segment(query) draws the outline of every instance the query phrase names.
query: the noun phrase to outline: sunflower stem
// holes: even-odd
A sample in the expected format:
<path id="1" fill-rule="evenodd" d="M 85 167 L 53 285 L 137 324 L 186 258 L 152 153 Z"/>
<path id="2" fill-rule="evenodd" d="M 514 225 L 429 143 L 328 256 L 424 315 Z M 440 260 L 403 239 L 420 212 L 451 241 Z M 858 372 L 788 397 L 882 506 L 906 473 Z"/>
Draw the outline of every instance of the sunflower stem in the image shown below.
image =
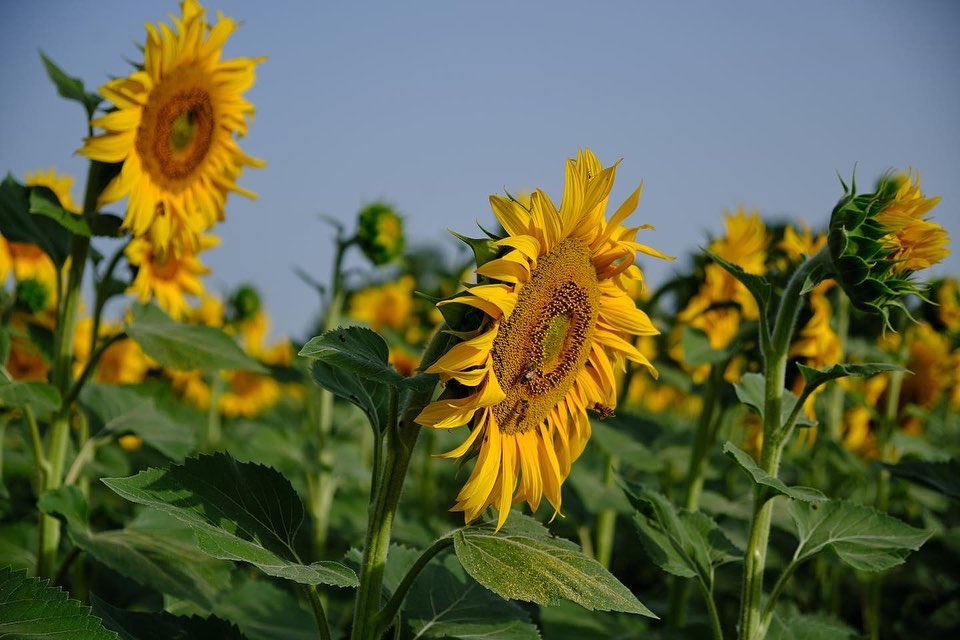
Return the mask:
<path id="1" fill-rule="evenodd" d="M 826 424 L 831 439 L 835 442 L 840 442 L 842 438 L 844 399 L 844 388 L 836 381 L 832 381 L 827 401 L 826 414 Z M 836 320 L 836 328 L 839 344 L 839 362 L 845 362 L 846 346 L 849 332 L 850 314 L 850 300 L 842 288 L 837 287 L 837 303 L 834 316 Z"/>
<path id="2" fill-rule="evenodd" d="M 765 375 L 765 397 L 763 417 L 763 430 L 759 466 L 772 477 L 777 478 L 784 447 L 788 439 L 791 420 L 784 424 L 782 413 L 782 403 L 786 375 L 787 355 L 803 299 L 802 292 L 808 279 L 829 261 L 829 253 L 824 249 L 800 265 L 790 278 L 782 295 L 768 346 L 763 350 Z M 758 485 L 754 489 L 754 505 L 744 563 L 739 622 L 739 631 L 741 640 L 758 640 L 763 637 L 761 604 L 763 588 L 763 580 L 773 507 L 770 494 Z"/>
<path id="3" fill-rule="evenodd" d="M 54 338 L 54 351 L 52 381 L 62 397 L 67 397 L 70 385 L 73 361 L 73 342 L 76 320 L 80 305 L 81 288 L 90 247 L 90 237 L 74 235 L 71 242 L 70 261 L 67 284 L 59 301 Z M 38 495 L 61 486 L 70 436 L 69 418 L 73 403 L 63 402 L 57 412 L 51 425 L 46 456 L 49 473 L 45 474 L 45 480 L 39 487 Z M 60 521 L 52 516 L 41 514 L 38 530 L 38 545 L 37 572 L 40 577 L 52 577 L 60 538 Z M 99 195 L 105 185 L 111 166 L 91 160 L 88 172 L 83 205 L 83 215 L 88 218 L 95 212 Z"/>
<path id="4" fill-rule="evenodd" d="M 357 592 L 351 638 L 355 640 L 374 640 L 377 636 L 377 616 L 380 610 L 381 593 L 384 570 L 389 549 L 393 520 L 396 512 L 410 460 L 421 428 L 414 420 L 433 397 L 433 389 L 415 392 L 411 395 L 401 416 L 398 421 L 398 389 L 391 387 L 391 399 L 387 425 L 386 459 L 378 482 L 370 488 L 377 493 L 370 507 L 366 537 L 359 577 L 360 584 Z M 452 345 L 453 337 L 443 331 L 445 324 L 436 332 L 425 350 L 420 366 L 422 371 L 443 354 Z"/>
<path id="5" fill-rule="evenodd" d="M 596 559 L 604 568 L 609 569 L 612 557 L 616 520 L 616 511 L 612 509 L 605 509 L 598 514 L 597 518 L 596 539 Z M 606 487 L 614 487 L 616 471 L 619 462 L 616 456 L 605 454 L 604 459 L 605 464 L 603 476 L 603 482 Z"/>

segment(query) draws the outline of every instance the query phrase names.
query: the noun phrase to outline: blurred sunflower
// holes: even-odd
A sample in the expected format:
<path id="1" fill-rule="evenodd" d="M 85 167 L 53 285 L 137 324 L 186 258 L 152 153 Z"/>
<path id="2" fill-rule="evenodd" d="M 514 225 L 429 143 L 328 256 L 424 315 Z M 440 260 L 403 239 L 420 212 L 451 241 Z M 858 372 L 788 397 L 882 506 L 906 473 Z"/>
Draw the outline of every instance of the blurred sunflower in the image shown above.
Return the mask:
<path id="1" fill-rule="evenodd" d="M 111 384 L 136 384 L 143 381 L 148 371 L 155 363 L 142 350 L 134 340 L 127 338 L 115 342 L 105 349 L 97 365 L 95 377 L 97 382 Z M 86 365 L 91 353 L 93 318 L 85 317 L 77 320 L 75 327 L 74 352 L 74 375 L 78 377 Z M 100 339 L 106 339 L 119 333 L 122 329 L 122 324 L 105 322 L 100 325 L 98 332 Z"/>
<path id="2" fill-rule="evenodd" d="M 72 176 L 58 173 L 52 168 L 45 171 L 29 172 L 25 174 L 25 186 L 30 187 L 45 187 L 49 189 L 56 195 L 62 208 L 74 214 L 80 214 L 80 207 L 71 197 L 74 180 Z"/>
<path id="3" fill-rule="evenodd" d="M 237 186 L 235 180 L 244 166 L 260 167 L 264 164 L 242 152 L 234 139 L 247 133 L 247 120 L 255 110 L 241 95 L 254 84 L 255 66 L 263 58 L 240 58 L 221 60 L 223 46 L 237 24 L 221 14 L 212 28 L 208 25 L 203 7 L 194 0 L 183 0 L 181 18 L 174 18 L 174 27 L 148 25 L 143 67 L 129 76 L 109 81 L 99 91 L 118 108 L 91 123 L 106 132 L 89 138 L 78 152 L 94 160 L 124 164 L 120 173 L 100 194 L 99 205 L 130 197 L 124 227 L 141 237 L 149 231 L 151 241 L 159 251 L 197 249 L 202 233 L 222 218 L 226 194 L 231 190 L 253 198 L 254 194 Z"/>
<path id="4" fill-rule="evenodd" d="M 348 314 L 352 319 L 367 323 L 374 331 L 379 331 L 385 327 L 400 331 L 413 321 L 413 296 L 415 281 L 412 275 L 405 275 L 394 281 L 377 286 L 367 287 L 358 291 L 351 296 L 348 307 Z"/>
<path id="5" fill-rule="evenodd" d="M 824 247 L 827 241 L 827 235 L 824 231 L 815 236 L 805 222 L 801 221 L 799 230 L 795 229 L 793 225 L 788 224 L 784 227 L 783 236 L 777 247 L 783 251 L 791 262 L 798 262 L 806 257 L 814 255 Z"/>
<path id="6" fill-rule="evenodd" d="M 142 237 L 133 238 L 125 250 L 125 254 L 130 265 L 137 268 L 137 274 L 127 292 L 135 294 L 142 303 L 153 299 L 175 319 L 182 319 L 191 309 L 184 295 L 200 296 L 203 292 L 203 286 L 199 278 L 210 270 L 201 263 L 197 254 L 219 244 L 219 238 L 209 235 L 203 235 L 198 238 L 197 250 L 185 248 L 179 253 L 159 250 L 149 239 Z"/>
<path id="7" fill-rule="evenodd" d="M 646 357 L 631 344 L 632 337 L 659 333 L 644 312 L 626 295 L 625 281 L 643 279 L 640 270 L 633 264 L 637 251 L 664 259 L 664 255 L 633 240 L 640 227 L 621 226 L 639 203 L 640 187 L 621 206 L 608 222 L 605 218 L 607 200 L 614 180 L 616 166 L 605 169 L 588 149 L 567 162 L 564 196 L 559 211 L 545 193 L 537 189 L 531 196 L 529 208 L 507 198 L 491 196 L 492 209 L 507 235 L 493 244 L 506 252 L 475 270 L 490 283 L 473 286 L 467 293 L 438 303 L 471 305 L 484 313 L 483 325 L 427 369 L 470 394 L 461 398 L 443 398 L 426 406 L 416 421 L 440 429 L 473 423 L 469 438 L 443 457 L 460 458 L 476 452 L 478 459 L 453 508 L 471 521 L 492 504 L 498 511 L 498 528 L 503 525 L 514 501 L 525 499 L 534 511 L 544 495 L 559 513 L 562 484 L 591 434 L 588 408 L 605 414 L 617 404 L 614 367 L 623 367 L 625 357 L 657 373 Z"/>

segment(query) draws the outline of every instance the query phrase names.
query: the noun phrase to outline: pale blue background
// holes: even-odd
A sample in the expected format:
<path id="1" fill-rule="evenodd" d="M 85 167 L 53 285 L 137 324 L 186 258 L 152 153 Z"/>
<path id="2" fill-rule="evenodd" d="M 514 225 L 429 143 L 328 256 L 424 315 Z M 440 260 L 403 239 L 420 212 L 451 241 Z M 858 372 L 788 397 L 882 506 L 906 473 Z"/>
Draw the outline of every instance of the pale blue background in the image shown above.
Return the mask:
<path id="1" fill-rule="evenodd" d="M 383 2 L 266 3 L 251 0 L 209 3 L 245 23 L 228 44 L 227 55 L 267 55 L 250 96 L 258 111 L 243 149 L 270 162 L 266 170 L 248 171 L 241 183 L 261 195 L 255 203 L 234 196 L 228 207 L 222 246 L 206 255 L 213 291 L 251 280 L 260 286 L 275 320 L 274 333 L 304 334 L 317 307 L 314 294 L 291 273 L 295 264 L 326 280 L 330 266 L 328 229 L 315 218 L 321 212 L 350 220 L 362 203 L 387 197 L 405 214 L 411 241 L 451 243 L 444 228 L 473 233 L 475 219 L 490 225 L 489 193 L 541 185 L 559 200 L 565 158 L 588 145 L 607 163 L 622 157 L 614 199 L 623 199 L 642 177 L 647 185 L 635 221 L 658 226 L 642 238 L 667 253 L 683 255 L 721 228 L 721 212 L 742 202 L 771 216 L 801 216 L 813 225 L 823 225 L 841 190 L 834 172 L 848 175 L 856 162 L 865 185 L 890 166 L 920 168 L 925 192 L 944 196 L 935 217 L 960 238 L 960 3 L 952 1 L 766 2 Z M 177 11 L 176 3 L 99 0 L 95 2 L 7 2 L 0 13 L 0 169 L 21 176 L 28 170 L 52 166 L 78 176 L 77 199 L 86 164 L 73 154 L 85 130 L 80 108 L 56 97 L 36 54 L 39 48 L 93 89 L 112 75 L 126 74 L 144 36 L 143 24 Z M 650 281 L 662 281 L 674 266 L 644 260 Z M 936 273 L 960 273 L 960 253 L 954 240 L 954 254 Z"/>

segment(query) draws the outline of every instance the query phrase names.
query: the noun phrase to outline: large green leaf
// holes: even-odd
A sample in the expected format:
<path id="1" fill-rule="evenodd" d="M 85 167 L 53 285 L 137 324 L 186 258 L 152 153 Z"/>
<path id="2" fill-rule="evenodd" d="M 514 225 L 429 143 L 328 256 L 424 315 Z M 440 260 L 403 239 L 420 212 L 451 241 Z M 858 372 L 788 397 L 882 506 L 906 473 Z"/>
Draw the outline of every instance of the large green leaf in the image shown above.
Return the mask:
<path id="1" fill-rule="evenodd" d="M 137 393 L 131 389 L 114 385 L 87 384 L 81 395 L 81 400 L 102 422 L 101 430 L 98 435 L 109 433 L 113 435 L 122 435 L 126 433 L 133 433 L 139 436 L 149 445 L 173 460 L 180 461 L 194 449 L 196 437 L 192 426 L 178 422 L 157 408 L 154 399 Z"/>
<path id="2" fill-rule="evenodd" d="M 763 420 L 765 405 L 765 375 L 757 373 L 746 373 L 741 378 L 740 382 L 734 385 L 737 396 L 741 401 L 755 410 Z M 781 425 L 785 424 L 788 418 L 793 411 L 799 399 L 793 392 L 784 389 L 781 402 Z M 795 425 L 802 426 L 816 426 L 816 421 L 810 419 L 804 415 L 803 411 L 799 411 Z"/>
<path id="3" fill-rule="evenodd" d="M 633 416 L 619 414 L 601 421 L 596 419 L 591 420 L 592 430 L 591 443 L 595 443 L 602 451 L 608 455 L 616 457 L 622 464 L 637 470 L 647 472 L 655 472 L 661 469 L 664 461 L 647 447 L 630 434 L 636 429 L 636 421 Z"/>
<path id="4" fill-rule="evenodd" d="M 227 576 L 218 569 L 223 565 L 203 554 L 192 541 L 186 542 L 178 539 L 173 531 L 161 529 L 142 530 L 133 525 L 124 529 L 96 533 L 90 529 L 87 519 L 87 504 L 80 490 L 72 485 L 43 493 L 38 501 L 38 507 L 45 513 L 58 516 L 65 520 L 69 537 L 75 545 L 103 564 L 140 584 L 208 608 L 214 603 L 220 590 L 227 586 Z"/>
<path id="5" fill-rule="evenodd" d="M 65 210 L 61 205 L 55 193 L 47 187 L 32 187 L 29 193 L 29 210 L 31 214 L 42 215 L 52 219 L 73 234 L 87 237 L 91 236 L 91 229 L 85 218 Z"/>
<path id="6" fill-rule="evenodd" d="M 304 565 L 294 547 L 294 540 L 304 518 L 303 505 L 290 483 L 275 470 L 258 464 L 237 461 L 225 453 L 186 459 L 183 465 L 172 465 L 164 469 L 149 469 L 129 478 L 106 478 L 102 481 L 125 499 L 159 509 L 181 520 L 193 529 L 201 549 L 213 557 L 250 563 L 268 574 L 306 584 L 327 584 L 346 587 L 358 585 L 356 575 L 342 564 L 327 561 Z"/>
<path id="7" fill-rule="evenodd" d="M 96 109 L 102 101 L 99 95 L 87 92 L 82 81 L 77 78 L 68 75 L 41 52 L 41 57 L 48 76 L 55 85 L 59 94 L 64 98 L 80 102 L 84 107 L 87 113 L 87 118 L 91 119 Z"/>
<path id="8" fill-rule="evenodd" d="M 26 571 L 13 571 L 7 567 L 0 569 L 0 637 L 21 640 L 52 638 L 68 638 L 72 640 L 117 640 L 117 634 L 104 628 L 100 620 L 90 614 L 90 609 L 71 599 L 59 588 L 48 587 L 45 581 L 26 576 Z"/>
<path id="9" fill-rule="evenodd" d="M 315 361 L 311 368 L 312 377 L 317 384 L 335 395 L 359 407 L 366 415 L 371 424 L 379 432 L 383 432 L 387 427 L 389 404 L 389 392 L 388 385 L 363 378 L 352 372 L 323 361 Z"/>
<path id="10" fill-rule="evenodd" d="M 630 591 L 596 561 L 584 555 L 576 544 L 564 539 L 552 537 L 546 529 L 534 519 L 512 512 L 504 529 L 497 533 L 491 524 L 463 528 L 454 533 L 456 555 L 464 569 L 478 582 L 503 598 L 527 601 L 547 605 L 563 600 L 570 600 L 590 610 L 621 611 L 655 617 Z"/>
<path id="11" fill-rule="evenodd" d="M 803 615 L 797 614 L 782 616 L 776 612 L 772 618 L 765 640 L 856 640 L 861 636 L 853 629 L 841 621 L 822 615 Z"/>
<path id="12" fill-rule="evenodd" d="M 46 383 L 34 381 L 9 381 L 0 379 L 0 407 L 18 408 L 31 407 L 38 417 L 45 416 L 59 409 L 61 404 L 61 397 L 56 387 Z"/>
<path id="13" fill-rule="evenodd" d="M 213 638 L 220 640 L 245 640 L 245 637 L 235 625 L 213 616 L 206 617 L 192 616 L 188 617 L 176 616 L 164 611 L 155 612 L 129 611 L 115 607 L 92 595 L 91 600 L 94 612 L 102 617 L 104 626 L 118 632 L 120 640 L 207 640 Z"/>
<path id="14" fill-rule="evenodd" d="M 855 364 L 845 363 L 832 365 L 822 370 L 806 366 L 798 363 L 798 368 L 803 376 L 806 388 L 811 391 L 831 380 L 846 377 L 870 377 L 882 372 L 907 371 L 902 367 L 888 363 L 875 363 Z"/>
<path id="15" fill-rule="evenodd" d="M 8 174 L 0 184 L 0 234 L 9 241 L 36 244 L 59 266 L 63 265 L 69 253 L 70 233 L 58 223 L 47 217 L 30 214 L 29 190 Z"/>
<path id="16" fill-rule="evenodd" d="M 770 475 L 758 466 L 754 458 L 728 440 L 724 445 L 723 452 L 734 460 L 741 469 L 750 477 L 754 484 L 766 487 L 774 492 L 770 496 L 777 494 L 784 495 L 797 500 L 808 502 L 823 501 L 827 499 L 821 492 L 813 488 L 798 486 L 789 486 L 779 479 Z"/>
<path id="17" fill-rule="evenodd" d="M 241 369 L 265 373 L 266 369 L 262 365 L 245 354 L 232 338 L 217 328 L 175 322 L 153 303 L 133 305 L 131 318 L 126 327 L 127 334 L 139 344 L 145 353 L 165 366 L 183 370 L 202 369 L 206 371 L 214 371 L 226 369 Z"/>
<path id="18" fill-rule="evenodd" d="M 324 362 L 347 371 L 363 379 L 387 384 L 400 388 L 427 391 L 434 387 L 438 378 L 434 375 L 420 375 L 407 378 L 398 373 L 388 362 L 388 347 L 383 338 L 370 329 L 353 326 L 333 329 L 311 339 L 299 352 L 300 356 Z"/>
<path id="19" fill-rule="evenodd" d="M 844 501 L 831 500 L 826 502 L 807 503 L 792 501 L 789 505 L 788 510 L 797 527 L 799 544 L 794 555 L 794 562 L 801 562 L 824 550 L 832 550 L 843 562 L 856 569 L 864 571 L 882 571 L 902 563 L 909 553 L 918 549 L 930 536 L 931 532 L 913 527 L 895 518 L 866 506 Z"/>
<path id="20" fill-rule="evenodd" d="M 631 485 L 627 491 L 638 507 L 647 507 L 634 515 L 634 520 L 644 547 L 654 563 L 670 574 L 688 578 L 697 577 L 708 590 L 712 590 L 715 568 L 724 564 L 742 559 L 742 553 L 725 535 L 711 518 L 701 512 L 679 511 L 660 493 L 637 485 Z"/>
<path id="21" fill-rule="evenodd" d="M 433 561 L 425 567 L 413 585 L 405 601 L 406 616 L 413 633 L 413 638 L 451 638 L 467 640 L 539 640 L 540 634 L 527 613 L 516 605 L 497 596 L 467 576 L 455 557 L 447 555 L 442 561 Z"/>
<path id="22" fill-rule="evenodd" d="M 932 488 L 954 499 L 960 499 L 960 463 L 955 459 L 943 462 L 932 462 L 909 459 L 896 464 L 883 464 L 893 474 L 903 478 Z"/>

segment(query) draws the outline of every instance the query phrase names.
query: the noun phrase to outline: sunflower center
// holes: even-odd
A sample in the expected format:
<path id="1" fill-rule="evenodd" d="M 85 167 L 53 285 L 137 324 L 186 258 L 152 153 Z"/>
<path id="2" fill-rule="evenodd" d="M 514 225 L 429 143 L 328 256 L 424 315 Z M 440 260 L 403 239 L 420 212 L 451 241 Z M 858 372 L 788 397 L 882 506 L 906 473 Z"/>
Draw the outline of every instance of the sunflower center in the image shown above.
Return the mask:
<path id="1" fill-rule="evenodd" d="M 154 180 L 168 189 L 182 188 L 190 183 L 197 169 L 203 164 L 213 143 L 216 121 L 214 108 L 210 93 L 195 82 L 188 68 L 183 73 L 171 76 L 155 88 L 144 108 L 135 144 L 144 167 Z"/>
<path id="2" fill-rule="evenodd" d="M 502 323 L 492 347 L 493 370 L 506 395 L 505 399 L 492 408 L 501 432 L 510 435 L 525 432 L 540 425 L 556 405 L 562 400 L 582 369 L 589 355 L 599 310 L 599 285 L 589 248 L 580 241 L 568 239 L 561 242 L 548 254 L 539 259 L 529 281 L 521 286 L 516 307 L 510 317 Z"/>

